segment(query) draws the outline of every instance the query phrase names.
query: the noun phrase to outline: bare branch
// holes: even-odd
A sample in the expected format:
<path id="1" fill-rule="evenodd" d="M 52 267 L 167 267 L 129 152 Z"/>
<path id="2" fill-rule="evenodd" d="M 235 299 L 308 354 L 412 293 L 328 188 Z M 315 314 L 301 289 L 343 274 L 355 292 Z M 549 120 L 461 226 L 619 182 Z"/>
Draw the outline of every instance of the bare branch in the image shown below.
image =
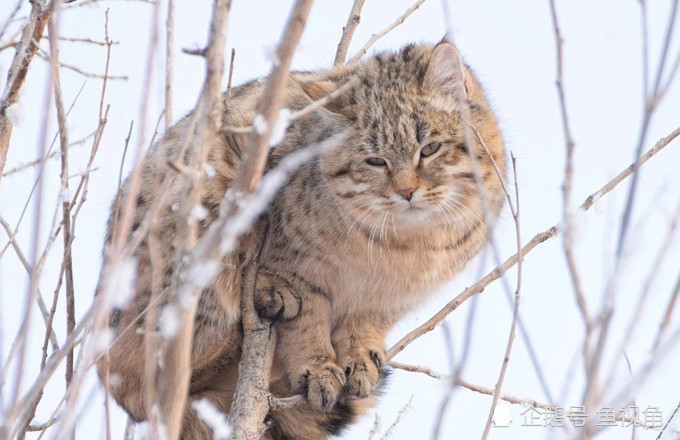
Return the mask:
<path id="1" fill-rule="evenodd" d="M 394 422 L 390 425 L 381 438 L 381 440 L 385 440 L 391 438 L 392 435 L 395 429 L 401 421 L 401 418 L 407 410 L 412 406 L 413 396 L 411 396 L 406 404 L 402 408 L 399 412 Z"/>
<path id="2" fill-rule="evenodd" d="M 678 413 L 679 408 L 680 410 L 680 401 L 678 404 L 664 426 L 663 427 L 659 433 L 659 434 L 656 439 L 657 440 L 661 440 L 664 433 L 672 421 L 676 416 Z"/>
<path id="3" fill-rule="evenodd" d="M 573 249 L 573 216 L 571 208 L 571 192 L 573 176 L 573 163 L 574 141 L 572 137 L 567 110 L 563 81 L 563 40 L 558 21 L 555 0 L 549 1 L 556 44 L 557 72 L 556 87 L 557 87 L 561 116 L 566 148 L 566 161 L 563 188 L 563 220 L 565 225 L 563 246 L 577 304 L 586 329 L 586 334 L 584 346 L 584 351 L 588 360 L 589 345 L 591 330 L 591 325 L 583 290 L 576 264 Z"/>
<path id="4" fill-rule="evenodd" d="M 288 121 L 291 122 L 305 116 L 322 107 L 339 96 L 345 93 L 358 83 L 358 78 L 355 77 L 348 81 L 340 87 L 327 95 L 320 98 L 312 102 L 300 110 L 294 112 L 289 116 Z M 253 130 L 253 126 L 236 127 L 232 126 L 226 126 L 221 130 L 232 133 L 239 134 L 251 133 Z"/>
<path id="5" fill-rule="evenodd" d="M 10 14 L 0 28 L 0 38 L 2 38 L 7 30 L 8 27 L 15 17 L 21 8 L 21 6 L 23 2 L 23 0 L 17 0 L 15 5 Z M 14 38 L 10 38 L 11 41 Z"/>
<path id="6" fill-rule="evenodd" d="M 343 29 L 343 33 L 340 41 L 338 45 L 336 55 L 335 54 L 334 66 L 338 67 L 343 65 L 345 61 L 349 45 L 350 45 L 354 32 L 360 21 L 361 10 L 365 1 L 366 0 L 355 0 L 346 24 Z"/>
<path id="7" fill-rule="evenodd" d="M 247 193 L 252 193 L 257 186 L 258 181 L 263 172 L 269 148 L 268 143 L 281 106 L 283 89 L 288 78 L 292 57 L 299 40 L 312 4 L 312 0 L 297 0 L 294 7 L 275 55 L 277 61 L 273 70 L 267 80 L 257 110 L 257 114 L 263 115 L 266 125 L 262 133 L 252 132 L 249 139 L 249 152 L 239 169 L 239 175 L 234 189 Z"/>
<path id="8" fill-rule="evenodd" d="M 124 75 L 109 75 L 93 73 L 85 71 L 76 66 L 60 62 L 58 66 L 72 71 L 86 78 L 97 79 L 116 80 L 120 80 L 127 81 L 128 77 Z M 45 60 L 49 62 L 50 58 L 39 51 L 35 54 L 40 58 Z"/>
<path id="9" fill-rule="evenodd" d="M 394 22 L 384 30 L 378 33 L 372 35 L 368 42 L 359 50 L 357 54 L 352 57 L 347 64 L 353 64 L 358 62 L 367 52 L 373 44 L 385 35 L 401 24 L 414 12 L 426 1 L 424 0 L 419 0 L 412 6 Z"/>
<path id="10" fill-rule="evenodd" d="M 82 43 L 105 47 L 109 45 L 116 45 L 120 44 L 117 40 L 109 43 L 105 41 L 97 41 L 90 38 L 73 38 L 60 36 L 58 39 L 61 41 L 78 43 Z"/>
<path id="11" fill-rule="evenodd" d="M 647 93 L 645 100 L 643 119 L 635 154 L 636 161 L 641 157 L 642 151 L 647 135 L 648 129 L 654 113 L 664 96 L 659 94 L 662 86 L 663 73 L 674 29 L 679 0 L 673 0 L 668 18 L 668 22 L 661 56 L 658 67 L 654 86 L 652 91 Z M 635 196 L 637 191 L 638 173 L 635 173 L 631 180 L 624 212 L 622 217 L 617 248 L 617 256 L 619 259 L 622 254 L 632 211 L 634 206 Z M 643 78 L 647 82 L 647 75 Z"/>
<path id="12" fill-rule="evenodd" d="M 9 240 L 17 256 L 29 275 L 34 271 L 26 258 L 23 252 L 14 238 L 9 224 L 0 215 L 0 224 L 6 232 Z M 47 328 L 45 329 L 49 331 L 49 338 L 54 350 L 57 350 L 59 347 L 56 335 L 48 323 L 49 321 L 49 312 L 47 309 L 42 293 L 38 290 L 37 302 Z"/>
<path id="13" fill-rule="evenodd" d="M 61 157 L 61 193 L 66 196 L 69 192 L 69 181 L 68 130 L 66 122 L 66 116 L 61 89 L 61 83 L 59 70 L 58 26 L 57 21 L 60 13 L 52 15 L 48 23 L 48 29 L 51 58 L 52 82 L 59 134 Z M 66 293 L 67 335 L 72 332 L 75 325 L 75 304 L 72 255 L 71 254 L 71 205 L 68 197 L 62 197 L 62 221 L 64 245 L 64 253 L 63 258 Z M 71 350 L 67 353 L 65 379 L 67 388 L 70 383 L 73 375 L 73 351 Z"/>
<path id="14" fill-rule="evenodd" d="M 64 342 L 61 348 L 50 357 L 38 376 L 21 399 L 17 407 L 20 408 L 20 413 L 16 420 L 14 426 L 10 427 L 10 438 L 12 438 L 13 434 L 28 418 L 31 402 L 33 402 L 39 394 L 65 358 L 66 354 L 75 344 L 79 342 L 81 333 L 90 326 L 94 307 L 90 307 L 81 317 L 80 321 L 76 326 L 74 330 L 67 338 Z"/>
<path id="15" fill-rule="evenodd" d="M 253 234 L 256 239 L 256 253 L 246 267 L 242 279 L 242 288 L 240 305 L 241 313 L 241 319 L 244 335 L 243 351 L 239 365 L 239 373 L 238 382 L 230 415 L 230 419 L 234 428 L 232 440 L 259 439 L 265 428 L 263 422 L 270 408 L 269 392 L 270 372 L 276 341 L 276 332 L 269 322 L 262 320 L 255 311 L 253 297 L 257 276 L 259 254 L 266 235 L 266 225 L 260 225 L 255 227 Z M 289 403 L 296 404 L 299 399 L 293 399 Z"/>
<path id="16" fill-rule="evenodd" d="M 306 402 L 305 398 L 300 394 L 288 397 L 280 398 L 270 394 L 268 397 L 269 407 L 269 411 L 273 411 L 300 406 Z"/>
<path id="17" fill-rule="evenodd" d="M 243 350 L 239 370 L 239 379 L 231 411 L 230 418 L 234 426 L 233 440 L 257 439 L 263 427 L 262 423 L 269 409 L 267 397 L 268 393 L 270 363 L 273 358 L 275 336 L 269 324 L 261 321 L 255 312 L 252 299 L 255 287 L 257 264 L 255 260 L 245 274 L 242 281 L 244 288 L 241 293 L 241 309 L 244 332 Z M 288 76 L 293 54 L 298 44 L 312 4 L 312 0 L 297 0 L 290 15 L 276 53 L 277 62 L 265 85 L 256 113 L 264 116 L 266 127 L 262 134 L 255 131 L 250 134 L 248 154 L 239 169 L 239 174 L 234 186 L 237 191 L 250 194 L 256 190 L 263 172 L 269 148 L 269 139 L 282 102 L 282 95 Z M 247 365 L 255 367 L 246 369 Z"/>
<path id="18" fill-rule="evenodd" d="M 183 289 L 175 289 L 175 303 L 184 305 L 179 310 L 178 324 L 181 329 L 176 337 L 171 340 L 161 356 L 164 360 L 165 367 L 157 379 L 158 387 L 157 394 L 160 411 L 160 421 L 165 427 L 168 439 L 172 440 L 180 438 L 182 415 L 185 410 L 191 373 L 191 356 L 195 314 L 200 292 L 195 292 L 187 303 L 180 296 Z M 208 45 L 205 51 L 206 59 L 206 77 L 198 108 L 198 123 L 194 146 L 191 152 L 190 166 L 200 169 L 205 162 L 209 151 L 207 147 L 208 142 L 217 132 L 221 123 L 223 111 L 222 102 L 220 98 L 220 88 L 223 72 L 223 56 L 225 44 L 227 20 L 231 0 L 216 0 L 214 4 Z M 196 246 L 198 230 L 195 218 L 187 222 L 187 216 L 193 207 L 200 203 L 202 183 L 202 178 L 186 180 L 185 186 L 187 195 L 181 204 L 178 222 L 178 249 L 183 249 L 176 264 L 181 265 L 181 258 Z M 174 285 L 182 285 L 180 278 L 175 276 Z"/>
<path id="19" fill-rule="evenodd" d="M 166 129 L 172 125 L 173 121 L 173 113 L 172 109 L 173 103 L 172 87 L 174 74 L 174 38 L 175 16 L 175 0 L 168 0 L 167 8 L 166 27 L 166 39 L 165 88 L 165 125 Z"/>
<path id="20" fill-rule="evenodd" d="M 391 366 L 405 371 L 425 374 L 435 379 L 442 380 L 452 380 L 452 377 L 428 368 L 430 367 L 411 365 L 392 361 L 388 364 Z M 536 408 L 542 408 L 546 409 L 553 408 L 554 404 L 545 403 L 530 399 L 516 397 L 506 394 L 499 394 L 500 399 L 513 404 L 524 405 L 530 405 Z M 493 389 L 473 384 L 461 379 L 457 379 L 455 384 L 475 392 L 491 396 L 495 393 Z"/>
<path id="21" fill-rule="evenodd" d="M 17 102 L 20 90 L 25 80 L 29 65 L 38 48 L 38 43 L 52 12 L 47 6 L 46 0 L 34 0 L 32 6 L 29 21 L 25 26 L 8 73 L 8 78 L 0 102 L 0 176 L 4 169 L 13 125 L 6 113 L 7 109 Z"/>
<path id="22" fill-rule="evenodd" d="M 4 177 L 12 175 L 28 169 L 33 167 L 39 165 L 44 162 L 48 159 L 52 159 L 62 152 L 59 151 L 53 151 L 44 158 L 37 159 L 17 166 L 9 170 L 5 171 L 1 176 Z M 76 141 L 74 141 L 69 144 L 69 148 L 76 146 L 81 145 L 96 134 L 93 132 Z"/>
<path id="23" fill-rule="evenodd" d="M 517 252 L 517 274 L 516 287 L 514 297 L 514 305 L 512 322 L 505 353 L 502 364 L 501 370 L 494 390 L 493 397 L 486 425 L 481 439 L 486 439 L 490 431 L 494 410 L 498 401 L 509 362 L 519 315 L 519 305 L 523 268 L 523 258 L 521 242 L 520 223 L 520 215 L 519 192 L 517 180 L 516 165 L 516 159 L 512 155 L 512 161 L 515 189 L 515 206 L 513 210 L 513 218 L 515 225 L 515 229 Z"/>
<path id="24" fill-rule="evenodd" d="M 231 99 L 232 85 L 232 81 L 233 77 L 235 56 L 236 52 L 234 48 L 232 48 L 231 52 L 229 68 L 228 81 L 224 105 L 224 118 L 228 117 L 230 110 Z M 223 123 L 224 126 L 224 120 Z"/>
<path id="25" fill-rule="evenodd" d="M 679 275 L 674 287 L 673 291 L 668 301 L 668 304 L 665 311 L 664 316 L 660 325 L 658 331 L 652 350 L 655 351 L 659 346 L 670 322 L 671 317 L 674 311 L 678 298 L 680 294 L 680 275 Z"/>

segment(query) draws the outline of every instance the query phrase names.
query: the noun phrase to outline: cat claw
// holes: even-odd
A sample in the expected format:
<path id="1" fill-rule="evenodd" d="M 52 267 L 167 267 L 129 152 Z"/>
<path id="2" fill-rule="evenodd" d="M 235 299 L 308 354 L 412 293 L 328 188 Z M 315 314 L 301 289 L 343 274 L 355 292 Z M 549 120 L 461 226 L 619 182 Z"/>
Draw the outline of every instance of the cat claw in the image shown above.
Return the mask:
<path id="1" fill-rule="evenodd" d="M 320 365 L 310 366 L 302 377 L 304 393 L 307 401 L 312 409 L 319 412 L 328 412 L 334 407 L 337 400 L 345 385 L 346 379 L 343 371 L 336 364 L 329 362 Z"/>
<path id="2" fill-rule="evenodd" d="M 347 377 L 346 381 L 345 390 L 348 394 L 361 398 L 367 397 L 371 395 L 380 383 L 382 377 L 381 368 L 384 363 L 384 352 L 376 350 L 368 350 L 368 356 L 357 355 L 354 359 L 350 359 L 345 362 L 345 373 Z"/>

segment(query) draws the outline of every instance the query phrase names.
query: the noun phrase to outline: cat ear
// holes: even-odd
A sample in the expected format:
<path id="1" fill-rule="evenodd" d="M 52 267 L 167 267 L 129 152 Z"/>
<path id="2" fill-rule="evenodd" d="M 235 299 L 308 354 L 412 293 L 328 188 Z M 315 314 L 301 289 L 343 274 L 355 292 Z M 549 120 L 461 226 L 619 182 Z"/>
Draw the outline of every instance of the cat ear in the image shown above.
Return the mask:
<path id="1" fill-rule="evenodd" d="M 337 85 L 331 81 L 307 81 L 303 82 L 299 82 L 299 83 L 303 90 L 312 101 L 318 100 L 334 91 L 337 87 Z"/>
<path id="2" fill-rule="evenodd" d="M 316 101 L 332 93 L 342 85 L 330 80 L 323 80 L 321 81 L 300 81 L 299 84 L 304 92 L 311 101 Z M 322 108 L 330 112 L 345 115 L 347 112 L 347 102 L 346 97 L 342 95 L 324 104 Z"/>
<path id="3" fill-rule="evenodd" d="M 466 76 L 462 60 L 458 51 L 454 44 L 445 39 L 434 48 L 426 73 L 423 84 L 426 89 L 435 94 L 448 95 L 462 93 L 462 97 L 467 97 L 467 93 Z"/>

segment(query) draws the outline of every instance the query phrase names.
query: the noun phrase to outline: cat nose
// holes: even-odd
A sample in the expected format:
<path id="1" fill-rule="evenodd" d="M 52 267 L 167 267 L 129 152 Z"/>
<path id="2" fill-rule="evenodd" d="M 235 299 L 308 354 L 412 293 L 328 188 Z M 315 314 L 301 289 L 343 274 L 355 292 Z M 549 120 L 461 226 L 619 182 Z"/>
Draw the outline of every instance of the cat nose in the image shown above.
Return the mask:
<path id="1" fill-rule="evenodd" d="M 416 188 L 404 188 L 406 189 L 401 189 L 395 191 L 409 202 L 412 198 L 414 191 L 415 193 Z"/>

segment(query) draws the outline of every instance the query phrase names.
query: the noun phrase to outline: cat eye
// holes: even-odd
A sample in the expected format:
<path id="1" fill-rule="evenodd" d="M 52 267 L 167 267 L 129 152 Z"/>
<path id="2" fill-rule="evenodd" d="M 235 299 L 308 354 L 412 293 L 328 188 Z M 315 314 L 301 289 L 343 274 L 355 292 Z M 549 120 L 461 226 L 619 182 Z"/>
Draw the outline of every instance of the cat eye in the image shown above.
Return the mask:
<path id="1" fill-rule="evenodd" d="M 420 156 L 423 157 L 427 157 L 432 155 L 436 153 L 441 147 L 441 143 L 439 142 L 432 142 L 421 149 Z"/>
<path id="2" fill-rule="evenodd" d="M 366 163 L 373 166 L 384 166 L 386 165 L 386 161 L 384 159 L 377 157 L 370 157 L 366 159 Z"/>

